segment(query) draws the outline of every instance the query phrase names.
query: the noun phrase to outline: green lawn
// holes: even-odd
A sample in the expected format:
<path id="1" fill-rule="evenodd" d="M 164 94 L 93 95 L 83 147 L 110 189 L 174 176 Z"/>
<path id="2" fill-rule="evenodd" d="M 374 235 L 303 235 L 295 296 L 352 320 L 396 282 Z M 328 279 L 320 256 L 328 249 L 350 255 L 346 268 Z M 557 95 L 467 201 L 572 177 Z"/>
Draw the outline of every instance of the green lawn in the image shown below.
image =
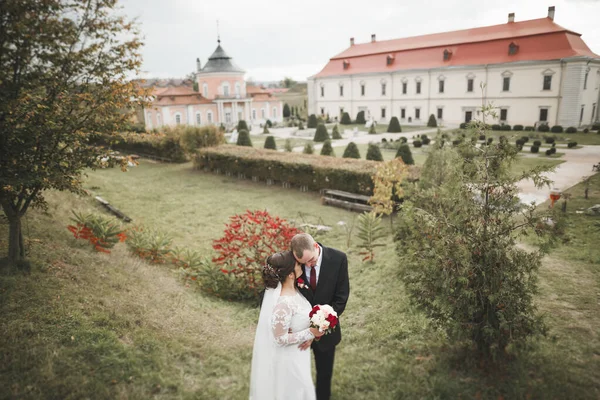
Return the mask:
<path id="1" fill-rule="evenodd" d="M 268 135 L 251 135 L 251 140 L 254 148 L 264 148 L 264 144 Z M 304 146 L 307 142 L 315 143 L 311 139 L 295 138 L 290 138 L 293 147 Z M 275 138 L 277 149 L 284 149 L 285 145 L 286 139 L 279 138 Z"/>
<path id="2" fill-rule="evenodd" d="M 596 227 L 600 220 L 573 214 L 571 240 L 544 261 L 540 279 L 541 294 L 536 299 L 550 324 L 549 336 L 522 353 L 515 350 L 515 358 L 506 369 L 487 374 L 474 364 L 454 358 L 453 344 L 411 305 L 397 276 L 394 246 L 389 236 L 384 247 L 378 248 L 375 264 L 361 264 L 356 246 L 359 240 L 352 236 L 349 250 L 345 231 L 337 222 L 352 224 L 356 214 L 320 205 L 319 195 L 194 171 L 189 164 L 159 164 L 142 160 L 141 165 L 124 174 L 115 169 L 91 172 L 84 187 L 107 200 L 133 218 L 135 224 L 143 223 L 172 233 L 175 243 L 211 255 L 211 240 L 219 237 L 230 215 L 250 209 L 265 209 L 284 218 L 330 225 L 334 229 L 320 240 L 325 244 L 348 251 L 351 293 L 342 321 L 344 338 L 337 350 L 332 399 L 597 399 L 600 389 L 600 306 L 597 299 L 600 277 Z M 104 212 L 91 198 L 51 191 L 48 211 L 31 210 L 24 222 L 26 240 L 30 245 L 31 273 L 23 275 L 0 275 L 0 376 L 1 398 L 38 399 L 247 399 L 252 347 L 258 310 L 206 296 L 181 281 L 176 272 L 160 266 L 146 264 L 129 255 L 120 243 L 112 254 L 95 254 L 86 245 L 75 241 L 66 228 L 73 210 Z M 594 177 L 592 197 L 585 205 L 600 203 L 600 179 Z M 5 252 L 8 228 L 0 218 L 0 251 Z M 570 201 L 570 211 L 585 204 L 578 199 Z"/>
<path id="3" fill-rule="evenodd" d="M 512 166 L 511 171 L 514 175 L 518 175 L 527 170 L 537 166 L 555 166 L 561 164 L 565 161 L 543 155 L 543 157 L 527 157 L 519 156 L 516 162 Z"/>

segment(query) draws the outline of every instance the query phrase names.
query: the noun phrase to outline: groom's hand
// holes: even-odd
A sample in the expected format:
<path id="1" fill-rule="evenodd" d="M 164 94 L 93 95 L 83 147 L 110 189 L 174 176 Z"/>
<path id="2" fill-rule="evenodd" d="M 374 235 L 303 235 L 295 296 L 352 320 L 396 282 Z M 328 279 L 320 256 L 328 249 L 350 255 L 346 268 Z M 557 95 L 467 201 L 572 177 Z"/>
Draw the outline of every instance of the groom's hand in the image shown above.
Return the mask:
<path id="1" fill-rule="evenodd" d="M 313 341 L 313 339 L 306 341 L 301 344 L 298 346 L 301 351 L 307 350 L 311 345 Z"/>

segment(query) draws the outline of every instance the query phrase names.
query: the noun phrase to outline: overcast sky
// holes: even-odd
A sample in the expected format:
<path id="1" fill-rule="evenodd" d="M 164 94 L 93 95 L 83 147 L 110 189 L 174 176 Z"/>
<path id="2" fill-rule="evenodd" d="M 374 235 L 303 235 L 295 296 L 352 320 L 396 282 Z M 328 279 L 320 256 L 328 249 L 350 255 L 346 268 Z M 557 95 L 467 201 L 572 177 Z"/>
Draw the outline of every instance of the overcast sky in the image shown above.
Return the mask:
<path id="1" fill-rule="evenodd" d="M 547 17 L 547 6 L 556 5 L 555 23 L 582 34 L 582 38 L 595 54 L 600 54 L 600 0 L 411 0 L 307 0 L 299 1 L 275 0 L 121 0 L 125 14 L 138 19 L 145 41 L 143 69 L 146 77 L 182 77 L 195 70 L 195 61 L 198 56 L 203 65 L 217 46 L 217 20 L 219 20 L 221 44 L 238 65 L 247 71 L 246 77 L 261 81 L 280 80 L 286 75 L 301 81 L 320 71 L 330 58 L 349 47 L 349 37 L 355 37 L 356 43 L 368 42 L 372 33 L 377 34 L 377 40 L 383 40 L 506 23 L 508 13 L 515 12 L 517 21 Z"/>

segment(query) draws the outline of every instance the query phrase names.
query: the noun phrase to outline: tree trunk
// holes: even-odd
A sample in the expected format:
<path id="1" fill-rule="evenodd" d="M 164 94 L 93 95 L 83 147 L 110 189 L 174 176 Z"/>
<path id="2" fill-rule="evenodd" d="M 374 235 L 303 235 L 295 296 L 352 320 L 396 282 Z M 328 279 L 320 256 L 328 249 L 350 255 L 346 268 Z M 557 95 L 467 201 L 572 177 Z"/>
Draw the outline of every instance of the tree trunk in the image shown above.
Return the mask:
<path id="1" fill-rule="evenodd" d="M 586 187 L 584 192 L 585 196 L 585 199 L 588 199 L 588 195 L 589 189 L 587 188 Z"/>
<path id="2" fill-rule="evenodd" d="M 22 234 L 21 217 L 17 215 L 9 216 L 9 246 L 8 261 L 10 265 L 15 266 L 24 259 L 24 243 Z"/>

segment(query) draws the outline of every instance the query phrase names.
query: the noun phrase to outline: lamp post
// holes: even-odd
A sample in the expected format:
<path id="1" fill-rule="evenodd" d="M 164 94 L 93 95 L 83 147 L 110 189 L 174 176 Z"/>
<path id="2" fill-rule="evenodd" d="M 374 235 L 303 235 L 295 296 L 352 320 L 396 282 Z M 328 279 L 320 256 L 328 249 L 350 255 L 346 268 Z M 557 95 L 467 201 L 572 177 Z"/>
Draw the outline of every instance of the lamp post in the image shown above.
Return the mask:
<path id="1" fill-rule="evenodd" d="M 553 207 L 555 202 L 559 200 L 561 197 L 561 191 L 557 188 L 553 188 L 550 192 L 551 208 Z"/>

